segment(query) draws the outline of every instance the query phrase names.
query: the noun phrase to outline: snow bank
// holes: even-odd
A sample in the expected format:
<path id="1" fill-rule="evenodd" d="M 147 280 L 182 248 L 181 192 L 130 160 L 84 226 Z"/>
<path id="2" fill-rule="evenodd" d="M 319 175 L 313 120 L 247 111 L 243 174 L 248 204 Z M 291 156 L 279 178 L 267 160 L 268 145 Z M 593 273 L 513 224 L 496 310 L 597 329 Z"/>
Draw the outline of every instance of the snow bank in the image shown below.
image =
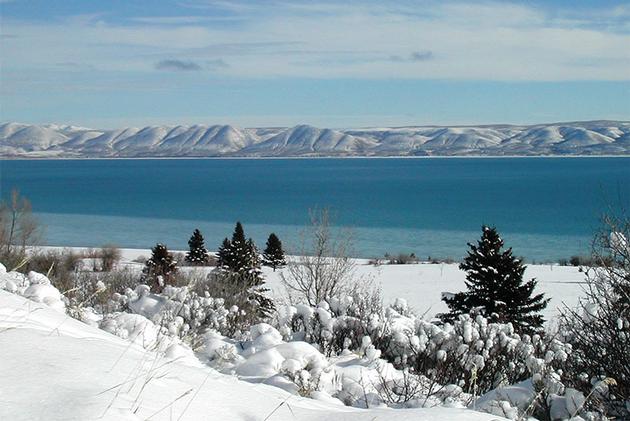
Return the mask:
<path id="1" fill-rule="evenodd" d="M 25 275 L 15 271 L 7 272 L 6 267 L 0 263 L 0 289 L 23 296 L 35 302 L 42 303 L 62 313 L 65 313 L 66 306 L 64 298 L 58 289 L 54 287 L 46 276 L 32 271 Z"/>
<path id="2" fill-rule="evenodd" d="M 223 307 L 223 301 L 195 294 L 186 288 L 168 287 L 160 294 L 152 294 L 147 286 L 141 285 L 113 298 L 119 310 L 100 318 L 87 313 L 81 318 L 111 334 L 132 343 L 134 348 L 153 352 L 166 362 L 201 367 L 200 360 L 222 373 L 235 375 L 250 382 L 273 385 L 296 396 L 309 397 L 330 405 L 348 405 L 366 408 L 391 406 L 410 407 L 445 405 L 460 408 L 467 397 L 459 386 L 445 386 L 441 394 L 415 395 L 401 402 L 386 396 L 408 380 L 407 374 L 381 358 L 381 351 L 389 352 L 388 359 L 399 365 L 414 354 L 436 359 L 438 365 L 454 352 L 460 352 L 463 372 L 475 367 L 480 371 L 493 349 L 522 346 L 512 336 L 511 326 L 498 327 L 479 320 L 466 319 L 456 327 L 448 325 L 440 327 L 416 318 L 411 314 L 406 300 L 399 299 L 382 314 L 356 314 L 359 302 L 350 297 L 321 303 L 313 308 L 302 305 L 280 309 L 280 331 L 265 322 L 252 326 L 248 332 L 241 332 L 238 341 L 221 335 L 218 330 L 226 326 L 230 312 Z M 0 287 L 46 305 L 61 313 L 65 310 L 64 298 L 44 275 L 32 272 L 25 276 L 0 266 Z M 520 400 L 515 399 L 518 384 L 487 396 L 476 403 L 479 409 L 514 419 L 529 395 L 523 392 Z M 390 348 L 377 349 L 371 341 L 386 330 L 391 333 Z M 550 350 L 551 359 L 563 357 L 563 348 Z M 558 414 L 569 407 L 558 400 L 554 412 Z M 533 359 L 528 363 L 532 371 L 545 362 Z M 296 318 L 302 320 L 303 330 L 291 330 Z M 186 343 L 195 345 L 197 356 Z M 424 381 L 423 376 L 416 376 L 415 381 Z M 476 348 L 484 353 L 469 352 Z"/>
<path id="3" fill-rule="evenodd" d="M 237 374 L 248 377 L 258 377 L 266 378 L 278 374 L 283 370 L 294 373 L 308 368 L 314 373 L 319 373 L 328 366 L 328 362 L 324 356 L 311 345 L 304 342 L 293 342 L 289 343 L 283 343 L 250 355 L 236 370 Z"/>
<path id="4" fill-rule="evenodd" d="M 477 410 L 483 411 L 492 414 L 516 420 L 519 416 L 519 411 L 525 411 L 529 406 L 536 395 L 533 384 L 531 380 L 527 380 L 514 385 L 500 387 L 479 397 L 472 406 Z"/>
<path id="5" fill-rule="evenodd" d="M 70 318 L 47 306 L 0 290 L 0 330 L 2 334 L 2 357 L 0 361 L 0 389 L 6 398 L 0 408 L 0 419 L 16 421 L 35 420 L 83 420 L 88 419 L 117 420 L 193 420 L 206 419 L 210 413 L 213 418 L 229 420 L 261 420 L 273 413 L 271 419 L 279 421 L 298 419 L 308 421 L 320 420 L 357 421 L 396 419 L 400 421 L 448 421 L 491 421 L 498 417 L 464 409 L 438 408 L 397 411 L 386 409 L 359 410 L 322 399 L 306 399 L 290 395 L 279 388 L 261 384 L 253 385 L 219 373 L 206 367 L 191 367 L 176 361 L 168 361 L 160 354 L 144 350 L 107 333 Z"/>

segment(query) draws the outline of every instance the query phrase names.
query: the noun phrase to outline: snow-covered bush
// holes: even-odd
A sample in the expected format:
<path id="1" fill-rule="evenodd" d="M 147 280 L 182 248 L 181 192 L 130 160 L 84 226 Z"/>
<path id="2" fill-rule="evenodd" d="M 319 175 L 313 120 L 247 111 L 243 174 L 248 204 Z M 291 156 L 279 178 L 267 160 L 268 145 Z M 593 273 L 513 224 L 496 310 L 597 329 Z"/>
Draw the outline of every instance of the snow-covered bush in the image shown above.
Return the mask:
<path id="1" fill-rule="evenodd" d="M 569 384 L 589 396 L 586 407 L 616 418 L 630 418 L 630 250 L 628 239 L 630 235 L 630 222 L 628 218 L 606 217 L 604 221 L 605 226 L 594 241 L 593 260 L 599 262 L 597 266 L 584 269 L 586 273 L 585 297 L 579 304 L 577 309 L 565 308 L 562 317 L 562 332 L 574 348 L 567 367 L 566 379 Z"/>
<path id="2" fill-rule="evenodd" d="M 355 382 L 341 381 L 341 389 L 336 395 L 346 403 L 363 405 L 386 404 L 390 406 L 428 406 L 446 403 L 472 403 L 479 395 L 528 380 L 531 388 L 516 402 L 499 395 L 486 399 L 481 409 L 504 416 L 516 418 L 528 413 L 544 419 L 561 412 L 562 404 L 575 401 L 580 396 L 564 385 L 563 370 L 573 347 L 552 336 L 518 335 L 510 323 L 491 323 L 481 315 L 462 315 L 451 323 L 425 321 L 413 315 L 404 300 L 398 300 L 382 312 L 375 306 L 356 305 L 362 300 L 346 298 L 329 302 L 324 301 L 314 308 L 305 305 L 287 306 L 279 309 L 278 327 L 286 341 L 307 341 L 333 360 L 353 354 L 364 361 L 381 361 L 372 368 L 372 373 L 382 373 L 368 380 L 358 375 L 353 376 Z M 371 397 L 361 403 L 350 398 L 359 396 L 357 389 L 361 389 Z M 390 364 L 395 374 L 382 375 L 384 364 Z"/>
<path id="3" fill-rule="evenodd" d="M 384 326 L 382 319 L 382 306 L 380 296 L 380 291 L 367 290 L 360 293 L 356 292 L 352 295 L 320 302 L 315 308 L 307 305 L 286 306 L 278 310 L 278 326 L 286 340 L 292 341 L 299 340 L 314 344 L 323 353 L 328 356 L 338 355 L 345 350 L 353 351 L 360 349 L 366 336 L 378 341 L 383 336 L 379 330 Z"/>
<path id="4" fill-rule="evenodd" d="M 420 319 L 410 313 L 404 300 L 398 300 L 383 313 L 374 307 L 366 306 L 352 296 L 339 300 L 324 301 L 314 308 L 303 305 L 285 307 L 280 310 L 279 327 L 286 340 L 302 340 L 314 344 L 326 355 L 338 355 L 347 350 L 366 355 L 366 338 L 374 348 L 380 350 L 382 357 L 400 369 L 408 369 L 413 373 L 426 376 L 435 380 L 442 385 L 455 384 L 469 391 L 485 392 L 501 384 L 511 384 L 526 378 L 533 373 L 528 366 L 528 358 L 540 355 L 546 350 L 546 344 L 539 336 L 517 335 L 511 324 L 490 323 L 482 316 L 461 316 L 451 324 L 438 324 Z"/>
<path id="5" fill-rule="evenodd" d="M 186 287 L 180 287 L 166 286 L 160 295 L 152 293 L 147 285 L 140 285 L 133 290 L 129 289 L 123 294 L 114 294 L 109 305 L 118 311 L 139 314 L 151 320 L 158 325 L 166 327 L 171 334 L 185 340 L 194 348 L 201 346 L 203 334 L 210 329 L 223 334 L 234 334 L 233 322 L 239 309 L 226 309 L 223 299 L 210 297 L 207 293 L 202 296 Z"/>
<path id="6" fill-rule="evenodd" d="M 62 313 L 66 311 L 66 301 L 58 289 L 54 287 L 50 281 L 45 275 L 32 271 L 25 275 L 15 271 L 8 272 L 3 264 L 0 263 L 0 289 L 23 296 L 35 302 L 42 303 L 47 305 Z"/>

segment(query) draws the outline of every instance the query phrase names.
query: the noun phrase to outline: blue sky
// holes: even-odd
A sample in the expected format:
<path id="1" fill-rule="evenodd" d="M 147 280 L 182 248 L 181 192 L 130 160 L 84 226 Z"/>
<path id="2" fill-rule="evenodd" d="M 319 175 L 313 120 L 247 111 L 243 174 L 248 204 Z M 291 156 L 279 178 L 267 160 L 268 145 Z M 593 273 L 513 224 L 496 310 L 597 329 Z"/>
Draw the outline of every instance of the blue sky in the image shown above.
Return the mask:
<path id="1" fill-rule="evenodd" d="M 184 0 L 179 1 L 89 0 L 0 0 L 0 120 L 33 123 L 64 123 L 103 128 L 165 124 L 227 123 L 243 126 L 287 126 L 302 123 L 338 128 L 389 125 L 528 123 L 596 119 L 630 120 L 630 2 L 613 1 L 528 1 L 516 2 L 411 0 L 393 1 L 266 0 L 262 1 Z"/>

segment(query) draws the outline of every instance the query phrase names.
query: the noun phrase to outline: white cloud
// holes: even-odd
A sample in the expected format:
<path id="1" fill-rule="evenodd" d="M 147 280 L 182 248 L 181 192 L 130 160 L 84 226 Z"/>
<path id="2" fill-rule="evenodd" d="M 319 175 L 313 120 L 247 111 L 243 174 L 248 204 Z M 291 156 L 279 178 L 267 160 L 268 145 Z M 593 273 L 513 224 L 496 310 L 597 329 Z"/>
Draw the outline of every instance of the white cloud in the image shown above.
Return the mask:
<path id="1" fill-rule="evenodd" d="M 31 23 L 5 19 L 2 31 L 16 36 L 3 40 L 3 66 L 15 68 L 35 68 L 43 70 L 59 62 L 85 63 L 99 70 L 145 72 L 155 71 L 154 63 L 176 57 L 183 62 L 211 62 L 219 57 L 226 59 L 231 66 L 215 66 L 214 73 L 249 78 L 284 76 L 318 78 L 431 78 L 501 80 L 630 80 L 630 33 L 621 26 L 597 26 L 602 18 L 568 12 L 564 15 L 548 16 L 543 10 L 505 3 L 485 3 L 406 1 L 393 6 L 386 3 L 361 4 L 354 2 L 344 5 L 321 1 L 302 3 L 274 1 L 259 5 L 244 2 L 200 1 L 187 4 L 191 6 L 226 10 L 231 14 L 224 19 L 238 19 L 238 24 L 217 23 L 212 16 L 152 17 L 134 18 L 122 23 L 112 23 L 101 15 L 76 17 L 61 23 Z M 600 16 L 626 16 L 627 7 L 600 11 Z"/>

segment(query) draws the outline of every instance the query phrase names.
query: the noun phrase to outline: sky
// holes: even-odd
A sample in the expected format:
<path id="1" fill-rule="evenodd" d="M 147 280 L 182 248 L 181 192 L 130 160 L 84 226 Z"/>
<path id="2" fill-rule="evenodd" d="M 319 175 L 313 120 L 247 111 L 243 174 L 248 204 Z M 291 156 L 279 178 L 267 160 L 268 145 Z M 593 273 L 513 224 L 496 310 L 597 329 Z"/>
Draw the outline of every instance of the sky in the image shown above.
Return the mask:
<path id="1" fill-rule="evenodd" d="M 630 120 L 630 2 L 599 0 L 526 1 L 422 0 L 381 1 L 277 0 L 254 1 L 196 0 L 165 1 L 153 0 L 0 0 L 0 122 L 71 124 L 99 128 L 131 126 L 189 124 L 232 124 L 243 127 L 310 125 L 338 128 L 416 125 L 448 125 L 508 123 L 517 124 L 603 119 Z"/>

